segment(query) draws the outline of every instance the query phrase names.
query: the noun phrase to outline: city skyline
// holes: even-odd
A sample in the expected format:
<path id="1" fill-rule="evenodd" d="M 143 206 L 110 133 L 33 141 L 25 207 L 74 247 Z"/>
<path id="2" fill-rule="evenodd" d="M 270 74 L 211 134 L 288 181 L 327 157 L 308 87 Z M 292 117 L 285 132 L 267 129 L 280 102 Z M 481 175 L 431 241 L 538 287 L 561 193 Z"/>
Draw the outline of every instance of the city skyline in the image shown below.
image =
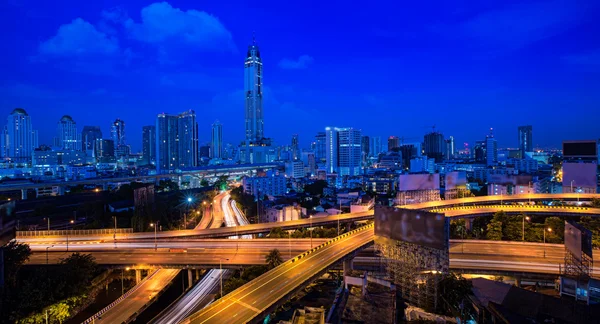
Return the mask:
<path id="1" fill-rule="evenodd" d="M 521 124 L 535 127 L 535 146 L 558 148 L 563 139 L 598 139 L 594 125 L 600 122 L 598 114 L 592 114 L 599 100 L 597 70 L 599 43 L 587 33 L 597 24 L 590 20 L 598 10 L 598 5 L 581 1 L 471 6 L 467 9 L 449 11 L 442 5 L 430 11 L 416 3 L 402 10 L 415 16 L 400 24 L 376 7 L 365 7 L 362 13 L 348 12 L 348 17 L 338 18 L 337 28 L 321 23 L 299 32 L 298 10 L 289 18 L 283 4 L 272 3 L 270 13 L 260 13 L 245 7 L 252 15 L 237 16 L 218 4 L 197 4 L 186 1 L 179 2 L 77 5 L 37 24 L 24 24 L 19 40 L 8 33 L 0 37 L 15 48 L 4 60 L 5 74 L 0 83 L 0 103 L 4 117 L 19 106 L 31 115 L 33 128 L 39 131 L 39 144 L 50 144 L 57 131 L 55 121 L 65 114 L 77 121 L 79 132 L 85 126 L 100 126 L 105 138 L 110 134 L 109 123 L 118 118 L 127 123 L 127 141 L 137 153 L 142 149 L 142 126 L 153 125 L 157 113 L 195 109 L 199 115 L 198 137 L 201 144 L 210 142 L 212 121 L 219 119 L 227 129 L 223 141 L 237 145 L 244 139 L 244 99 L 241 63 L 254 30 L 267 74 L 264 84 L 264 133 L 283 146 L 293 134 L 299 133 L 301 147 L 306 148 L 316 134 L 332 124 L 360 129 L 366 136 L 424 137 L 433 123 L 445 137 L 454 136 L 459 150 L 463 143 L 484 139 L 488 129 L 493 126 L 498 147 L 518 147 L 515 131 Z M 13 25 L 15 18 L 36 16 L 49 9 L 45 3 L 31 8 L 8 3 L 3 5 L 4 23 Z M 523 36 L 510 32 L 500 33 L 495 24 L 512 21 L 518 17 L 527 18 L 533 32 Z M 158 13 L 164 13 L 166 23 L 179 19 L 185 23 L 171 30 L 152 23 Z M 308 17 L 317 20 L 333 10 L 334 4 L 322 4 L 323 13 L 311 13 Z M 480 120 L 481 111 L 497 111 L 493 119 Z M 187 32 L 196 38 L 183 41 L 178 35 Z M 350 24 L 360 17 L 365 25 L 359 28 Z M 208 13 L 208 18 L 194 18 L 193 12 Z M 542 8 L 549 17 L 535 16 Z M 441 31 L 445 27 L 455 33 L 449 36 Z M 378 20 L 368 16 L 378 10 Z M 208 26 L 214 26 L 211 32 L 201 33 Z"/>

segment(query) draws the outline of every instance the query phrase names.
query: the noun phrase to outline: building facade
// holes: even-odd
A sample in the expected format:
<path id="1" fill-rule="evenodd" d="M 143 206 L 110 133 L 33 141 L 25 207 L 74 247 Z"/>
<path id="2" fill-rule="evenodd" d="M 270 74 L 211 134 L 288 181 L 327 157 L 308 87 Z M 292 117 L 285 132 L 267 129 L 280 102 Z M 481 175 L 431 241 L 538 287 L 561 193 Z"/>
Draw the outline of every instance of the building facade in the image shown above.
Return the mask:
<path id="1" fill-rule="evenodd" d="M 211 158 L 216 159 L 223 159 L 223 137 L 222 124 L 218 120 L 212 125 L 211 140 Z"/>
<path id="2" fill-rule="evenodd" d="M 196 115 L 193 110 L 189 110 L 178 115 L 171 115 L 162 113 L 157 116 L 156 127 L 156 162 L 157 170 L 166 172 L 178 169 L 194 167 L 198 165 L 198 129 L 196 119 Z"/>
<path id="3" fill-rule="evenodd" d="M 388 152 L 392 151 L 397 148 L 400 147 L 400 141 L 398 137 L 396 136 L 390 136 L 388 139 Z"/>
<path id="4" fill-rule="evenodd" d="M 429 133 L 424 136 L 424 154 L 428 157 L 434 159 L 437 164 L 443 161 L 444 154 L 445 150 L 445 142 L 443 134 L 438 132 L 433 132 Z"/>
<path id="5" fill-rule="evenodd" d="M 379 154 L 383 152 L 382 148 L 381 137 L 377 136 L 371 136 L 369 139 L 370 142 L 369 147 L 369 157 L 377 157 Z"/>
<path id="6" fill-rule="evenodd" d="M 156 160 L 156 126 L 152 125 L 147 126 L 143 126 L 142 131 L 142 159 L 145 164 L 155 164 Z"/>
<path id="7" fill-rule="evenodd" d="M 337 173 L 341 176 L 353 176 L 361 174 L 361 131 L 354 128 L 344 128 L 326 127 L 326 171 L 329 173 Z"/>
<path id="8" fill-rule="evenodd" d="M 38 135 L 37 131 L 32 129 L 31 118 L 23 108 L 15 108 L 7 118 L 7 123 L 1 138 L 1 153 L 3 158 L 6 158 L 16 162 L 27 162 L 31 161 L 32 155 L 34 150 L 38 145 Z"/>
<path id="9" fill-rule="evenodd" d="M 519 148 L 521 152 L 521 157 L 525 158 L 525 153 L 528 152 L 533 152 L 532 133 L 532 128 L 531 124 L 526 126 L 519 126 L 518 129 L 518 136 Z"/>
<path id="10" fill-rule="evenodd" d="M 325 132 L 318 132 L 316 136 L 315 137 L 315 158 L 316 158 L 318 162 L 322 162 L 326 160 L 326 147 L 327 137 Z"/>
<path id="11" fill-rule="evenodd" d="M 485 147 L 486 151 L 486 163 L 488 166 L 492 166 L 497 164 L 498 159 L 497 150 L 497 142 L 494 137 L 492 132 L 490 130 L 490 134 L 486 137 L 486 143 Z"/>
<path id="12" fill-rule="evenodd" d="M 279 196 L 284 195 L 287 191 L 286 184 L 286 180 L 285 176 L 279 174 L 278 172 L 268 171 L 265 176 L 245 177 L 242 181 L 243 188 L 245 193 L 254 195 L 256 197 L 263 197 L 264 195 Z"/>
<path id="13" fill-rule="evenodd" d="M 81 150 L 81 134 L 77 131 L 76 122 L 68 115 L 64 115 L 59 121 L 57 125 L 57 131 L 56 136 L 54 140 L 54 147 L 59 150 Z"/>
<path id="14" fill-rule="evenodd" d="M 262 80 L 262 62 L 259 49 L 254 39 L 253 42 L 248 48 L 244 66 L 245 114 L 245 128 L 246 142 L 253 142 L 262 140 L 264 136 L 264 130 Z"/>
<path id="15" fill-rule="evenodd" d="M 114 143 L 115 147 L 121 146 L 122 145 L 126 145 L 125 128 L 125 123 L 124 121 L 120 119 L 116 119 L 111 125 L 111 137 Z"/>
<path id="16" fill-rule="evenodd" d="M 102 134 L 101 130 L 99 126 L 84 126 L 81 134 L 82 144 L 82 150 L 90 154 L 94 151 L 95 143 L 96 140 L 102 139 Z"/>

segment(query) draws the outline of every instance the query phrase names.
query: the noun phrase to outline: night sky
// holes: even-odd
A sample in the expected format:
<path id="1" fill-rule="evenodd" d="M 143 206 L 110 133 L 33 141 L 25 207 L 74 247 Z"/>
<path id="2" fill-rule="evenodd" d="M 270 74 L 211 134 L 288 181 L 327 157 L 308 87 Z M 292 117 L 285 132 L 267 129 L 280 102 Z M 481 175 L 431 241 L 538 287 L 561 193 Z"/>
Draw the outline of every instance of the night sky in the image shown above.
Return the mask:
<path id="1" fill-rule="evenodd" d="M 600 139 L 600 1 L 442 1 L 438 3 L 427 1 L 168 1 L 34 1 L 0 0 L 0 112 L 1 124 L 14 107 L 24 107 L 32 117 L 33 128 L 40 131 L 40 143 L 51 143 L 60 116 L 70 114 L 82 130 L 84 125 L 99 125 L 108 139 L 110 122 L 117 118 L 125 119 L 127 138 L 135 151 L 141 149 L 141 127 L 154 124 L 157 112 L 178 113 L 191 108 L 197 111 L 201 143 L 210 140 L 210 125 L 217 119 L 223 123 L 224 141 L 238 144 L 244 137 L 243 61 L 254 30 L 264 63 L 265 111 L 265 134 L 286 145 L 297 132 L 304 147 L 326 126 L 362 128 L 364 134 L 385 137 L 393 135 L 419 139 L 434 126 L 446 136 L 453 135 L 457 144 L 483 139 L 492 126 L 501 147 L 517 147 L 517 125 L 533 124 L 535 146 L 558 147 L 563 139 Z"/>

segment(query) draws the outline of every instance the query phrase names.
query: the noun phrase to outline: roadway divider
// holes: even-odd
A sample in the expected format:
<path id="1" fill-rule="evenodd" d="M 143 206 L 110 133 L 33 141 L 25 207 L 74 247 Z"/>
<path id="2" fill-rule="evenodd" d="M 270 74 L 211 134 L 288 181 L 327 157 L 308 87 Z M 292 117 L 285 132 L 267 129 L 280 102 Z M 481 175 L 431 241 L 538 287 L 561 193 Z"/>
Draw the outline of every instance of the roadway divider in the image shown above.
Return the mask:
<path id="1" fill-rule="evenodd" d="M 374 223 L 371 223 L 348 232 L 338 236 L 311 249 L 298 255 L 287 261 L 287 262 L 294 263 L 295 261 L 300 259 L 322 248 L 350 235 L 354 234 L 358 232 L 369 228 L 374 227 Z"/>
<path id="2" fill-rule="evenodd" d="M 116 229 L 99 229 L 77 230 L 57 230 L 25 231 L 16 231 L 16 239 L 23 238 L 37 237 L 54 236 L 83 236 L 94 235 L 123 234 L 129 234 L 133 233 L 133 228 L 118 228 Z"/>
<path id="3" fill-rule="evenodd" d="M 93 322 L 101 317 L 101 315 L 105 313 L 113 307 L 118 304 L 134 292 L 144 283 L 150 279 L 157 273 L 158 269 L 157 269 L 137 284 L 131 289 L 117 299 L 107 306 L 86 320 L 81 324 L 85 324 Z"/>

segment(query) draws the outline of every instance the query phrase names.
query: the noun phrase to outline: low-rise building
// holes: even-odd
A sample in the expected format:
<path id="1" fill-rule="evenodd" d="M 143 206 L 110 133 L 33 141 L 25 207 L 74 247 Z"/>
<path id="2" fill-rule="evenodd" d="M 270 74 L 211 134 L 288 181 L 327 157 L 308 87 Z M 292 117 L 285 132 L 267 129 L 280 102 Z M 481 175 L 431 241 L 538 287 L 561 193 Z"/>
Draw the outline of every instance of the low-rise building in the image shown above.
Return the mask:
<path id="1" fill-rule="evenodd" d="M 298 206 L 286 205 L 277 205 L 272 207 L 266 208 L 265 213 L 265 217 L 267 222 L 280 222 L 287 221 L 296 220 L 300 219 L 301 211 Z"/>
<path id="2" fill-rule="evenodd" d="M 263 176 L 246 177 L 242 179 L 242 183 L 245 193 L 254 195 L 256 197 L 261 197 L 265 195 L 276 196 L 280 196 L 286 193 L 287 190 L 286 185 L 286 180 L 285 176 L 279 174 L 279 172 L 269 171 Z"/>

